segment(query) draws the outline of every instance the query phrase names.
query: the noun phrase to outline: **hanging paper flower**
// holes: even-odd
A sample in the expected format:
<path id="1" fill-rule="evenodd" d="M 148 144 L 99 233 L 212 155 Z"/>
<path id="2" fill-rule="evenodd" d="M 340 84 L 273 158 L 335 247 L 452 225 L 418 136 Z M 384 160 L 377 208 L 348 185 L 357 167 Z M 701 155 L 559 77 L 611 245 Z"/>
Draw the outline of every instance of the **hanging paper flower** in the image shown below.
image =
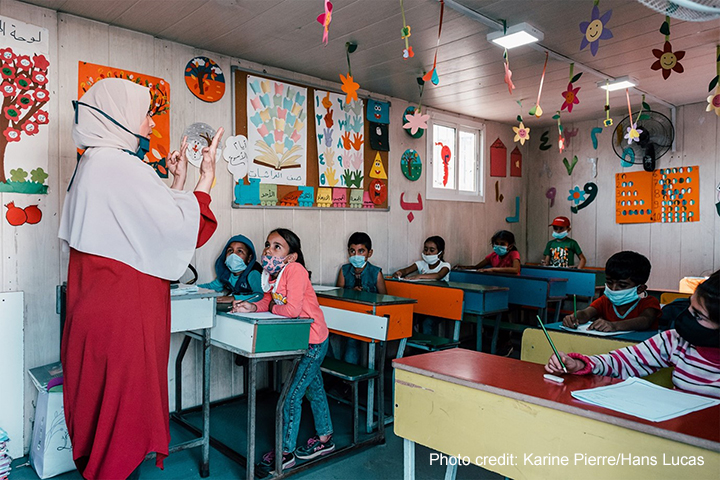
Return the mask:
<path id="1" fill-rule="evenodd" d="M 592 55 L 596 56 L 599 46 L 599 40 L 606 40 L 614 37 L 612 33 L 606 25 L 612 14 L 612 10 L 609 10 L 601 16 L 598 6 L 594 5 L 591 16 L 591 22 L 581 22 L 579 26 L 581 31 L 584 35 L 579 49 L 582 50 L 589 44 Z"/>
<path id="2" fill-rule="evenodd" d="M 575 205 L 578 205 L 585 200 L 585 193 L 579 186 L 575 186 L 574 188 L 569 190 L 568 201 L 574 202 Z"/>
<path id="3" fill-rule="evenodd" d="M 715 90 L 714 94 L 712 94 L 707 97 L 708 105 L 706 109 L 709 112 L 714 110 L 716 115 L 720 116 L 720 85 Z"/>
<path id="4" fill-rule="evenodd" d="M 411 36 L 411 26 L 407 25 L 403 27 L 401 31 L 401 39 L 405 39 Z"/>
<path id="5" fill-rule="evenodd" d="M 627 132 L 624 138 L 628 140 L 628 145 L 631 145 L 633 141 L 640 143 L 639 142 L 639 137 L 643 130 L 641 129 L 637 129 L 637 124 L 632 122 L 632 125 L 626 129 Z"/>
<path id="6" fill-rule="evenodd" d="M 45 56 L 43 55 L 34 55 L 33 58 L 33 62 L 35 67 L 44 71 L 48 71 L 47 70 L 49 66 L 49 62 Z"/>
<path id="7" fill-rule="evenodd" d="M 504 80 L 505 82 L 508 86 L 509 93 L 512 94 L 512 90 L 516 88 L 513 82 L 512 81 L 512 72 L 509 68 L 509 64 L 507 61 L 504 63 L 505 75 Z"/>
<path id="8" fill-rule="evenodd" d="M 412 136 L 420 129 L 428 129 L 427 122 L 429 119 L 429 114 L 422 115 L 420 110 L 416 109 L 412 115 L 406 115 L 407 122 L 403 126 L 404 129 L 409 129 Z"/>
<path id="9" fill-rule="evenodd" d="M 20 141 L 21 137 L 21 131 L 11 127 L 7 127 L 3 132 L 3 136 L 4 135 L 8 142 L 16 142 Z"/>
<path id="10" fill-rule="evenodd" d="M 515 133 L 514 142 L 520 142 L 523 146 L 525 142 L 530 139 L 529 131 L 530 133 L 530 128 L 525 127 L 523 122 L 521 121 L 518 127 L 512 127 Z"/>
<path id="11" fill-rule="evenodd" d="M 561 94 L 565 100 L 561 108 L 562 111 L 567 108 L 568 112 L 572 112 L 573 107 L 575 104 L 579 104 L 579 100 L 577 94 L 581 87 L 573 88 L 573 84 L 569 83 L 566 91 Z"/>
<path id="12" fill-rule="evenodd" d="M 326 0 L 324 2 L 324 12 L 317 17 L 317 21 L 323 26 L 323 35 L 322 40 L 325 45 L 327 45 L 328 41 L 329 25 L 332 19 L 332 10 L 333 6 L 332 3 Z"/>
<path id="13" fill-rule="evenodd" d="M 348 74 L 347 77 L 341 74 L 340 75 L 341 81 L 342 83 L 341 90 L 346 93 L 346 103 L 349 103 L 354 100 L 356 101 L 358 100 L 357 91 L 360 87 L 359 84 L 354 81 L 352 75 Z"/>
<path id="14" fill-rule="evenodd" d="M 558 144 L 559 152 L 561 153 L 564 151 L 565 147 L 565 140 L 563 136 L 561 135 L 560 135 L 558 140 Z"/>
<path id="15" fill-rule="evenodd" d="M 652 50 L 653 55 L 658 59 L 652 64 L 651 69 L 654 70 L 658 70 L 662 69 L 662 75 L 665 80 L 670 76 L 672 70 L 678 73 L 684 73 L 684 68 L 679 62 L 685 55 L 685 51 L 681 51 L 673 52 L 671 43 L 667 40 L 664 44 L 663 50 L 655 49 Z"/>
<path id="16" fill-rule="evenodd" d="M 23 131 L 28 135 L 34 135 L 39 132 L 38 131 L 38 125 L 31 120 L 27 120 L 22 126 Z"/>

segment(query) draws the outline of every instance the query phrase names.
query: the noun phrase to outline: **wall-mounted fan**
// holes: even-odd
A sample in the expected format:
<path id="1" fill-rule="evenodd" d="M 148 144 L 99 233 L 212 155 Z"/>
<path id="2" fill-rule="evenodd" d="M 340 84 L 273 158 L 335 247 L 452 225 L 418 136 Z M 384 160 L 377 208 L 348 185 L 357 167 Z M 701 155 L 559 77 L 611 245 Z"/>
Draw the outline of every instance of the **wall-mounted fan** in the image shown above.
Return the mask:
<path id="1" fill-rule="evenodd" d="M 707 21 L 720 18 L 720 0 L 637 0 L 642 4 L 662 14 L 678 19 L 689 21 Z"/>
<path id="2" fill-rule="evenodd" d="M 642 112 L 637 124 L 637 129 L 640 133 L 638 141 L 633 141 L 630 145 L 625 137 L 632 120 L 627 116 L 619 123 L 614 131 L 612 142 L 614 151 L 618 157 L 628 163 L 643 165 L 644 170 L 651 171 L 655 170 L 656 160 L 668 152 L 672 146 L 674 138 L 674 129 L 671 121 L 667 116 L 655 111 Z"/>

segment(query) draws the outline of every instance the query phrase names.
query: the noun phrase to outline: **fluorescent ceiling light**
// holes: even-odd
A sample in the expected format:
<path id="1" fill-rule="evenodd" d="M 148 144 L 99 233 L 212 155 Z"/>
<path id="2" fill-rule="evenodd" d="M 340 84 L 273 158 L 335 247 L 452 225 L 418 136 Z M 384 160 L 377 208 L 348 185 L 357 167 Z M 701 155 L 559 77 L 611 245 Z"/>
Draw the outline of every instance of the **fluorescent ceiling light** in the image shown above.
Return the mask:
<path id="1" fill-rule="evenodd" d="M 506 32 L 498 31 L 487 34 L 487 40 L 492 42 L 502 47 L 509 49 L 524 45 L 541 41 L 544 39 L 544 34 L 540 31 L 528 24 L 524 22 L 507 28 Z"/>
<path id="2" fill-rule="evenodd" d="M 622 76 L 624 77 L 619 77 L 613 80 L 597 82 L 597 87 L 612 91 L 618 90 L 635 87 L 639 84 L 638 83 L 637 79 L 629 76 Z"/>

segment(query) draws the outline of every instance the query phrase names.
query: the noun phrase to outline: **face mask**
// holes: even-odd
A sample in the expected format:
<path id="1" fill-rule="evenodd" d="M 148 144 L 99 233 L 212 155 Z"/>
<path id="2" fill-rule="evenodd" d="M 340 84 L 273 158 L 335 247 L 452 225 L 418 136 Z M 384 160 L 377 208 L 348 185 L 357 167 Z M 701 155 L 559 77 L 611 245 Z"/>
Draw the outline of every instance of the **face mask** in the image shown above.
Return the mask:
<path id="1" fill-rule="evenodd" d="M 78 117 L 78 106 L 84 106 L 90 108 L 98 112 L 120 128 L 136 137 L 139 141 L 138 147 L 136 151 L 124 150 L 128 153 L 137 157 L 143 161 L 150 148 L 150 140 L 147 138 L 133 132 L 110 116 L 101 110 L 88 104 L 78 101 L 72 101 L 75 112 L 75 122 L 77 125 Z"/>
<path id="2" fill-rule="evenodd" d="M 438 262 L 440 254 L 431 255 L 427 255 L 423 253 L 422 256 L 423 260 L 429 265 L 432 265 Z"/>
<path id="3" fill-rule="evenodd" d="M 233 273 L 239 273 L 245 270 L 247 266 L 243 259 L 234 252 L 225 258 L 225 263 L 229 270 Z"/>
<path id="4" fill-rule="evenodd" d="M 493 245 L 493 249 L 496 254 L 500 256 L 505 256 L 508 252 L 508 247 L 499 245 Z"/>
<path id="5" fill-rule="evenodd" d="M 269 255 L 262 255 L 262 265 L 263 269 L 269 273 L 270 275 L 274 275 L 278 273 L 283 269 L 285 265 L 284 261 L 286 257 L 277 257 Z"/>
<path id="6" fill-rule="evenodd" d="M 720 330 L 707 328 L 702 325 L 697 321 L 689 310 L 686 310 L 675 319 L 675 328 L 679 335 L 691 344 L 697 347 L 709 347 L 720 348 Z"/>
<path id="7" fill-rule="evenodd" d="M 359 255 L 349 256 L 349 260 L 353 267 L 357 268 L 361 268 L 364 267 L 367 262 L 365 256 Z"/>
<path id="8" fill-rule="evenodd" d="M 614 306 L 619 306 L 628 304 L 639 300 L 637 289 L 639 287 L 633 287 L 628 289 L 615 291 L 612 290 L 606 285 L 604 293 L 605 295 L 610 301 Z"/>
<path id="9" fill-rule="evenodd" d="M 562 232 L 552 232 L 552 236 L 556 239 L 561 239 L 565 238 L 568 234 L 567 230 Z"/>

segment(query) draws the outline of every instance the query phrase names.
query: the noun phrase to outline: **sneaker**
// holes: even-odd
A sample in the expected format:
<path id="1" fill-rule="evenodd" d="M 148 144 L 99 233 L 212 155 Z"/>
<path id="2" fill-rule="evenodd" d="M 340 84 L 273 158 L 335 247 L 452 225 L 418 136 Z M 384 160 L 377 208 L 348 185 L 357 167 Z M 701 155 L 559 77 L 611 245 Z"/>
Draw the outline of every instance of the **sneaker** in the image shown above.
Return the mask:
<path id="1" fill-rule="evenodd" d="M 275 451 L 270 451 L 263 455 L 262 459 L 255 467 L 255 475 L 259 478 L 264 478 L 274 471 L 275 465 Z M 296 465 L 296 459 L 294 453 L 284 453 L 282 467 L 284 471 Z"/>
<path id="2" fill-rule="evenodd" d="M 319 436 L 316 435 L 309 439 L 306 446 L 297 448 L 296 453 L 297 458 L 305 460 L 311 459 L 328 454 L 336 449 L 331 437 L 327 442 L 324 443 L 320 441 Z"/>

